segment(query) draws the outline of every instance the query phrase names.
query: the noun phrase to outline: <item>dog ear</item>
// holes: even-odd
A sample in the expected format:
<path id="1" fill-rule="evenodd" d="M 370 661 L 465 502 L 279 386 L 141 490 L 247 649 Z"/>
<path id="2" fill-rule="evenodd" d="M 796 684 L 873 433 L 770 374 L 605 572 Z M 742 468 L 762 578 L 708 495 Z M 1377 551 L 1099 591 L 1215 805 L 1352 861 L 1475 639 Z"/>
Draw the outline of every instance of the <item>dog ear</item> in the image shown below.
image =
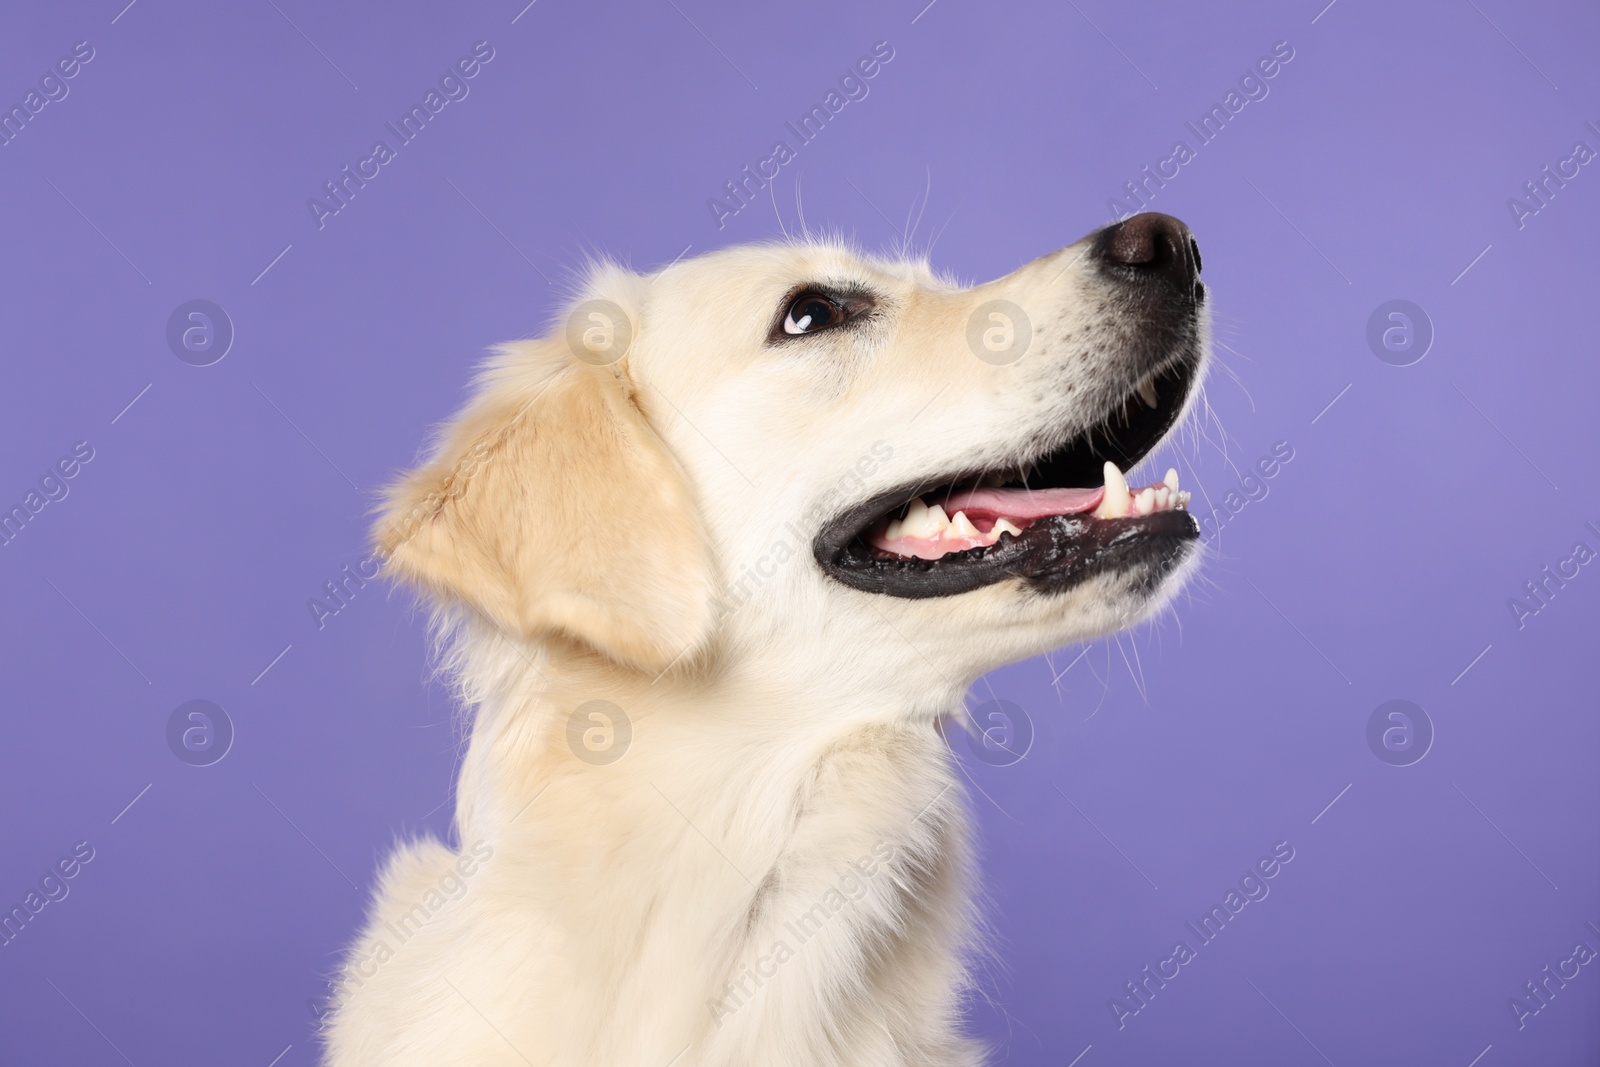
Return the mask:
<path id="1" fill-rule="evenodd" d="M 575 359 L 560 338 L 509 344 L 479 381 L 476 397 L 446 431 L 433 458 L 390 489 L 374 534 L 391 570 L 441 599 L 464 602 L 507 631 L 530 639 L 559 635 L 578 639 L 614 660 L 654 673 L 701 648 L 712 630 L 715 587 L 709 547 L 685 475 L 641 411 L 620 365 L 597 366 Z"/>

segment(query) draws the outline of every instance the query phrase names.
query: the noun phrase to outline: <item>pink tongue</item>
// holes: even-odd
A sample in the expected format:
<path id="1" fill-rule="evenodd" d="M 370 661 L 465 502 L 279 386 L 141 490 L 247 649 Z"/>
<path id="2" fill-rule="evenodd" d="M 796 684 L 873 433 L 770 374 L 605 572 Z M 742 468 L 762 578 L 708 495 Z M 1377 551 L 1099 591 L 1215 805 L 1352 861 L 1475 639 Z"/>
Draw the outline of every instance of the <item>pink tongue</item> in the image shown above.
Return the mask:
<path id="1" fill-rule="evenodd" d="M 1007 518 L 1013 521 L 1030 521 L 1047 516 L 1074 514 L 1089 511 L 1099 504 L 1104 494 L 1104 486 L 1091 488 L 1060 488 L 1039 490 L 983 488 L 952 495 L 942 502 L 929 499 L 929 504 L 942 503 L 946 514 L 952 516 L 963 510 L 971 520 Z"/>

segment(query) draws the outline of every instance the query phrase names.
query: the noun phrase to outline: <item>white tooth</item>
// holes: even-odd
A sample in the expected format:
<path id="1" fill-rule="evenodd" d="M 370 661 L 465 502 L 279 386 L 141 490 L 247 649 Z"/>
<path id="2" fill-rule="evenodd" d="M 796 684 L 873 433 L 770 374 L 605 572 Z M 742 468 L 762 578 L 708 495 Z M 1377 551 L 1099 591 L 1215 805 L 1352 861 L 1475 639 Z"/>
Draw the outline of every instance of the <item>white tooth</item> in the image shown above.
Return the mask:
<path id="1" fill-rule="evenodd" d="M 902 522 L 902 536 L 917 537 L 929 536 L 931 532 L 927 507 L 919 497 L 909 505 L 905 516 Z"/>
<path id="2" fill-rule="evenodd" d="M 1158 396 L 1152 378 L 1147 377 L 1138 384 L 1137 389 L 1142 400 L 1151 408 L 1158 408 Z"/>
<path id="3" fill-rule="evenodd" d="M 1154 490 L 1156 510 L 1167 510 L 1170 506 L 1172 499 L 1172 491 L 1164 484 Z"/>
<path id="4" fill-rule="evenodd" d="M 1001 533 L 1011 533 L 1013 536 L 1018 535 L 1023 531 L 1007 519 L 1002 517 L 996 521 L 990 532 L 990 536 L 997 540 Z"/>
<path id="5" fill-rule="evenodd" d="M 1139 515 L 1149 515 L 1155 508 L 1155 495 L 1154 490 L 1145 487 L 1134 499 L 1134 508 Z"/>
<path id="6" fill-rule="evenodd" d="M 1104 465 L 1104 497 L 1094 513 L 1097 518 L 1119 518 L 1128 514 L 1131 498 L 1125 477 L 1113 462 L 1107 460 Z"/>
<path id="7" fill-rule="evenodd" d="M 964 511 L 958 511 L 950 522 L 950 531 L 954 536 L 963 537 L 974 537 L 980 535 L 978 530 L 966 515 Z"/>
<path id="8" fill-rule="evenodd" d="M 1164 484 L 1171 492 L 1176 493 L 1179 491 L 1179 478 L 1178 473 L 1175 468 L 1169 468 L 1163 480 Z"/>
<path id="9" fill-rule="evenodd" d="M 1192 494 L 1188 491 L 1182 491 L 1177 496 L 1177 506 L 1185 509 L 1190 500 Z"/>
<path id="10" fill-rule="evenodd" d="M 883 535 L 886 540 L 893 541 L 903 537 L 903 523 L 899 520 L 892 520 L 886 528 Z"/>
<path id="11" fill-rule="evenodd" d="M 927 512 L 930 536 L 939 536 L 950 527 L 950 521 L 941 505 L 933 505 Z"/>

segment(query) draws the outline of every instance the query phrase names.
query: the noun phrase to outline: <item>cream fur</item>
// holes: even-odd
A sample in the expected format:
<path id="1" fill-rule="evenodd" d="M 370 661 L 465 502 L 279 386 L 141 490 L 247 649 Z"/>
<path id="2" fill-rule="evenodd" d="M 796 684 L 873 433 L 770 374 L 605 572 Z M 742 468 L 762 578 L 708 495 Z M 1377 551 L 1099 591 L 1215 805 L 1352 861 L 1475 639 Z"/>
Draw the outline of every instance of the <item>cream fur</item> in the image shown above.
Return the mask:
<path id="1" fill-rule="evenodd" d="M 596 268 L 577 300 L 610 299 L 626 310 L 635 334 L 625 360 L 601 368 L 575 359 L 558 327 L 549 339 L 504 346 L 430 460 L 391 492 L 376 533 L 394 572 L 432 596 L 472 729 L 455 796 L 458 848 L 424 840 L 396 850 L 378 886 L 366 931 L 350 953 L 325 1038 L 332 1067 L 487 1065 L 690 1067 L 974 1065 L 984 1058 L 958 1025 L 974 942 L 967 818 L 938 722 L 958 713 L 966 686 L 995 666 L 1126 625 L 1158 607 L 1175 582 L 1153 597 L 1125 578 L 1102 577 L 1050 598 L 1008 582 L 947 599 L 907 600 L 855 592 L 826 577 L 811 557 L 810 538 L 842 508 L 905 481 L 1000 460 L 1027 439 L 1093 424 L 1125 385 L 1111 372 L 1131 330 L 1075 244 L 981 287 L 959 287 L 915 263 L 869 259 L 833 242 L 805 242 L 725 250 L 641 278 L 611 266 Z M 860 283 L 879 294 L 878 311 L 862 331 L 769 348 L 765 336 L 785 294 L 800 282 Z M 999 296 L 1028 309 L 1036 339 L 1024 360 L 1000 368 L 973 358 L 965 334 L 972 309 Z M 633 734 L 623 757 L 602 765 L 578 757 L 568 722 L 594 699 L 622 708 Z"/>

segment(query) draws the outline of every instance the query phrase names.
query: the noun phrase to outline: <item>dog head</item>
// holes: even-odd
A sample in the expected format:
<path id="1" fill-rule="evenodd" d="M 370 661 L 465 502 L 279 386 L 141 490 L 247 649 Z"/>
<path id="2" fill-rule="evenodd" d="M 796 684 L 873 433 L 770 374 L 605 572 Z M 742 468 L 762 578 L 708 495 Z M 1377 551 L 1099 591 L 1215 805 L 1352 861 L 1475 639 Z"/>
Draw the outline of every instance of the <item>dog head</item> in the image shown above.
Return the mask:
<path id="1" fill-rule="evenodd" d="M 922 264 L 865 258 L 834 242 L 784 243 L 722 250 L 643 276 L 600 267 L 551 337 L 504 346 L 430 461 L 391 490 L 377 536 L 395 571 L 524 639 L 572 641 L 647 673 L 696 660 L 710 646 L 738 652 L 730 663 L 782 658 L 804 640 L 808 670 L 859 678 L 891 668 L 884 654 L 935 672 L 958 688 L 993 666 L 1132 623 L 1177 585 L 1199 537 L 1175 482 L 1129 490 L 1121 475 L 1152 450 L 1183 413 L 1204 364 L 1206 320 L 1198 247 L 1182 222 L 1148 212 L 1097 232 L 987 284 L 967 288 L 937 278 Z"/>

